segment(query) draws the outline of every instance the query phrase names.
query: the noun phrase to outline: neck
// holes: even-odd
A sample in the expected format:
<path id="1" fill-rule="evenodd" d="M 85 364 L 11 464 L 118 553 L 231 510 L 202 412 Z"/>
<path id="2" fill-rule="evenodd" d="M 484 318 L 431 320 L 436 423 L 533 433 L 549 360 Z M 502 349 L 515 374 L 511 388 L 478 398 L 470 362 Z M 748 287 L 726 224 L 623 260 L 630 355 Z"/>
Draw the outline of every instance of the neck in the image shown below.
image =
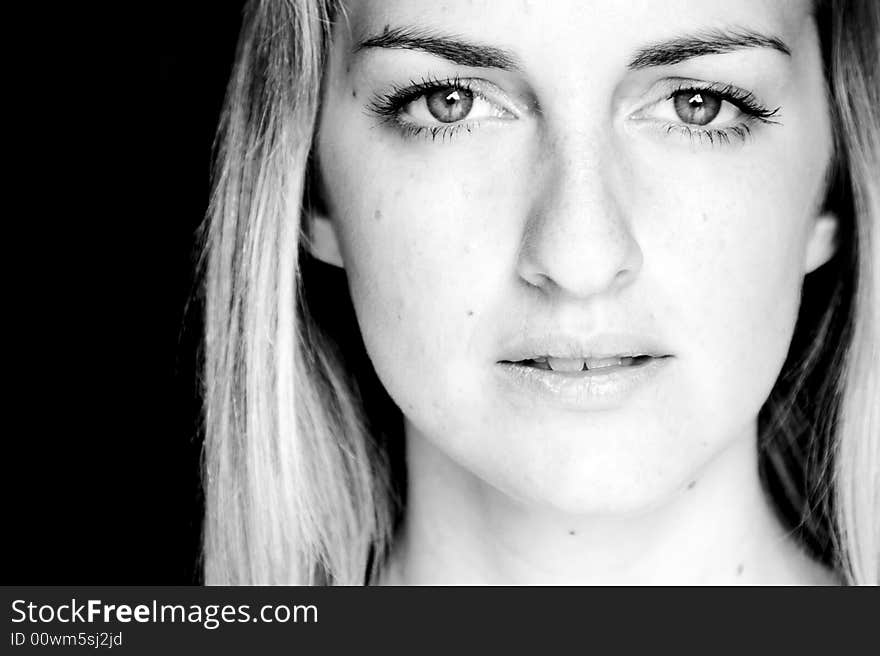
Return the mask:
<path id="1" fill-rule="evenodd" d="M 765 497 L 758 477 L 755 429 L 750 429 L 705 467 L 697 478 L 650 510 L 634 516 L 618 517 L 576 516 L 514 500 L 459 466 L 407 425 L 408 498 L 403 524 L 386 568 L 385 584 L 488 584 L 492 585 L 571 584 L 666 584 L 805 583 L 822 581 L 821 569 L 811 562 L 785 533 Z"/>

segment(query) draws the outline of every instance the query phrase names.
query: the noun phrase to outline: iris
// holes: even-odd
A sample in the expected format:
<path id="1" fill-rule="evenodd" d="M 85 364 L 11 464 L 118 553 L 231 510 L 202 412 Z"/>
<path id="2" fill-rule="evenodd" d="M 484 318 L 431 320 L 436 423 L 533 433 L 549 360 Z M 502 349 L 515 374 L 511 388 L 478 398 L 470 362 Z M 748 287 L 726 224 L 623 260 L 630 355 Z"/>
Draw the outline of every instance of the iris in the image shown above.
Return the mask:
<path id="1" fill-rule="evenodd" d="M 460 121 L 467 117 L 471 110 L 474 100 L 474 96 L 472 92 L 466 89 L 453 87 L 447 87 L 425 95 L 427 107 L 431 115 L 439 121 L 446 123 L 452 123 Z"/>
<path id="2" fill-rule="evenodd" d="M 674 97 L 675 110 L 679 118 L 685 123 L 699 125 L 704 125 L 715 119 L 719 113 L 723 100 L 717 95 L 705 91 L 695 92 L 689 91 L 676 93 Z"/>

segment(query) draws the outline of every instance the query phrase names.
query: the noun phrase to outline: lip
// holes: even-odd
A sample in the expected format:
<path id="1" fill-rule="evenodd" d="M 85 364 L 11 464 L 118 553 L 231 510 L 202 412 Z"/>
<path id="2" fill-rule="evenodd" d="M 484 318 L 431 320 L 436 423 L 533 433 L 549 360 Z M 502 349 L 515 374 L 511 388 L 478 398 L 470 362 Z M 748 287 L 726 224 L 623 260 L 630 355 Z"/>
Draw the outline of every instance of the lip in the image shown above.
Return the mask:
<path id="1" fill-rule="evenodd" d="M 614 333 L 597 334 L 589 337 L 575 334 L 549 332 L 533 336 L 521 337 L 513 343 L 506 345 L 498 361 L 514 362 L 542 357 L 567 358 L 603 358 L 642 355 L 649 355 L 658 357 L 671 355 L 671 351 L 655 338 L 645 335 Z"/>
<path id="2" fill-rule="evenodd" d="M 568 409 L 580 411 L 594 411 L 611 409 L 621 405 L 640 388 L 646 386 L 670 366 L 673 357 L 652 358 L 642 364 L 625 367 L 608 367 L 606 371 L 599 369 L 574 373 L 545 370 L 510 362 L 498 362 L 496 368 L 503 384 L 519 394 L 523 394 L 537 402 L 545 402 Z"/>
<path id="3" fill-rule="evenodd" d="M 505 350 L 503 358 L 497 361 L 495 369 L 502 387 L 526 399 L 527 403 L 541 405 L 547 404 L 575 411 L 595 411 L 612 409 L 623 405 L 641 389 L 649 386 L 669 368 L 675 359 L 674 355 L 655 339 L 645 336 L 610 334 L 595 336 L 588 339 L 570 335 L 550 335 L 542 338 L 524 339 Z M 555 371 L 526 365 L 521 362 L 543 357 L 566 358 L 623 358 L 638 355 L 652 356 L 631 366 L 611 366 L 576 372 Z"/>

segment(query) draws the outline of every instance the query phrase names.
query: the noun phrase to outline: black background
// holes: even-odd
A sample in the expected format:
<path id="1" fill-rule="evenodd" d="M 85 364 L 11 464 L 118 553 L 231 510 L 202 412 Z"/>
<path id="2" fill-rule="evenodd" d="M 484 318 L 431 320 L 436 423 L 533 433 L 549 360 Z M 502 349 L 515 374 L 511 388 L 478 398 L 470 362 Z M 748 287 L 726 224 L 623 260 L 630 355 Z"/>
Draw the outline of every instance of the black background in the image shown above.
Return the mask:
<path id="1" fill-rule="evenodd" d="M 22 114 L 6 136 L 25 139 L 24 155 L 14 162 L 22 187 L 8 181 L 7 194 L 23 197 L 29 210 L 8 212 L 6 325 L 16 332 L 5 341 L 10 359 L 4 457 L 6 584 L 198 584 L 201 519 L 198 355 L 201 325 L 196 266 L 198 247 L 197 231 L 208 204 L 212 144 L 240 24 L 242 2 L 153 2 L 96 7 L 90 16 L 73 7 L 68 17 L 47 6 L 44 15 L 6 23 L 22 33 L 28 45 L 10 63 L 31 85 L 12 88 L 10 105 Z M 33 56 L 46 42 L 54 45 L 51 54 Z M 36 103 L 36 90 L 46 94 Z"/>

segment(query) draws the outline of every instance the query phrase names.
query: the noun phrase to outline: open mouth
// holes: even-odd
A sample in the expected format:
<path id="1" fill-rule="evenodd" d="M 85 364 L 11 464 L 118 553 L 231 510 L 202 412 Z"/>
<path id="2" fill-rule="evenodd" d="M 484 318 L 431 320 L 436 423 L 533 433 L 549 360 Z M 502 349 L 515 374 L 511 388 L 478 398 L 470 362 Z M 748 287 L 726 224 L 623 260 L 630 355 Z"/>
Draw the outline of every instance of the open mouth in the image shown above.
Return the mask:
<path id="1" fill-rule="evenodd" d="M 653 360 L 661 359 L 670 356 L 658 356 L 642 354 L 597 358 L 556 358 L 544 356 L 512 362 L 504 361 L 503 363 L 562 373 L 571 373 L 608 370 L 609 372 L 614 369 L 628 367 L 638 367 L 648 363 Z"/>

